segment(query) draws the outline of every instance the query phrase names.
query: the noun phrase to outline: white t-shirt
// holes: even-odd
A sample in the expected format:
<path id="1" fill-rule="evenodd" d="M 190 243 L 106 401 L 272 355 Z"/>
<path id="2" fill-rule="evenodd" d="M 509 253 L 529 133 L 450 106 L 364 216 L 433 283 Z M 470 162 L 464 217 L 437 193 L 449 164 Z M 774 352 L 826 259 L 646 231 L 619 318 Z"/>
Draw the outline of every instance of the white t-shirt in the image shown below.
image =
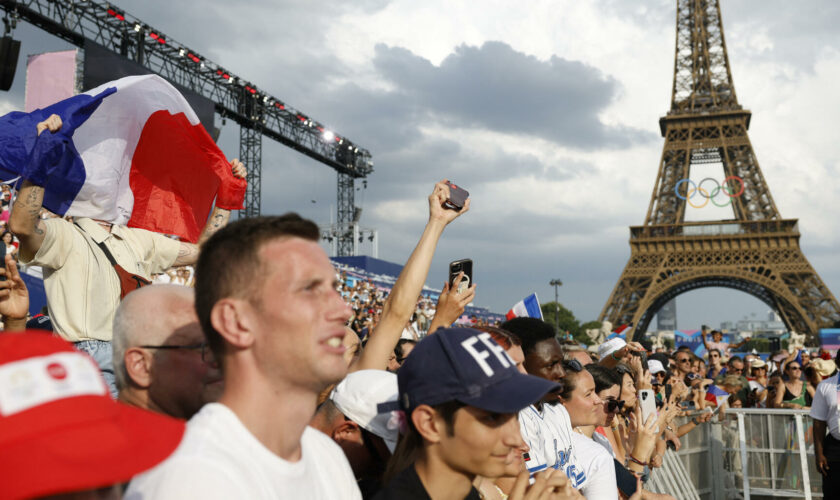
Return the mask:
<path id="1" fill-rule="evenodd" d="M 543 404 L 541 413 L 533 404 L 519 412 L 519 419 L 521 435 L 531 449 L 525 457 L 525 464 L 531 474 L 538 472 L 548 467 L 563 470 L 570 479 L 574 488 L 582 488 L 587 479 L 585 472 L 577 464 L 572 441 L 573 433 L 569 416 L 565 408 L 560 404 L 553 405 Z"/>
<path id="2" fill-rule="evenodd" d="M 609 453 L 611 457 L 615 458 L 615 453 L 610 442 L 607 437 L 597 432 L 594 432 L 592 438 L 595 443 L 601 445 Z M 608 428 L 605 432 L 612 432 L 612 429 Z"/>
<path id="3" fill-rule="evenodd" d="M 189 422 L 182 442 L 169 458 L 154 468 L 134 478 L 124 496 L 126 500 L 152 499 L 156 500 L 198 498 L 205 500 L 306 498 L 310 500 L 321 499 L 361 499 L 361 495 L 349 464 L 340 447 L 325 435 L 308 426 L 301 437 L 302 457 L 298 462 L 286 461 L 274 454 L 253 436 L 230 409 L 219 403 L 206 404 Z"/>
<path id="4" fill-rule="evenodd" d="M 581 492 L 587 500 L 618 500 L 618 493 L 615 469 L 612 456 L 598 443 L 582 434 L 575 432 L 572 437 L 576 460 L 585 473 L 587 480 L 585 485 L 581 488 Z"/>
<path id="5" fill-rule="evenodd" d="M 833 438 L 840 440 L 840 420 L 838 412 L 838 398 L 840 398 L 840 386 L 838 386 L 838 375 L 835 375 L 820 382 L 816 389 L 810 411 L 810 416 L 815 419 L 827 422 L 827 428 Z"/>

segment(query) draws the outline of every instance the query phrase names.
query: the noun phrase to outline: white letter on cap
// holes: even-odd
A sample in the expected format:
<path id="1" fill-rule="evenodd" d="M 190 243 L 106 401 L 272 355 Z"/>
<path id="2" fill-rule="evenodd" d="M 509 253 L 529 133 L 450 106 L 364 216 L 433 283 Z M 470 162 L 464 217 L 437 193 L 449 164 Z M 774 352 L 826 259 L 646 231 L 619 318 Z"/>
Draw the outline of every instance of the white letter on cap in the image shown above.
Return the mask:
<path id="1" fill-rule="evenodd" d="M 484 332 L 478 335 L 478 337 L 496 356 L 505 369 L 513 364 L 505 350 L 497 343 L 492 339 L 489 333 Z"/>
<path id="2" fill-rule="evenodd" d="M 486 351 L 478 351 L 472 346 L 480 340 L 475 336 L 461 342 L 462 345 L 467 352 L 472 356 L 488 377 L 493 377 L 494 372 L 485 359 L 489 358 L 490 353 Z"/>

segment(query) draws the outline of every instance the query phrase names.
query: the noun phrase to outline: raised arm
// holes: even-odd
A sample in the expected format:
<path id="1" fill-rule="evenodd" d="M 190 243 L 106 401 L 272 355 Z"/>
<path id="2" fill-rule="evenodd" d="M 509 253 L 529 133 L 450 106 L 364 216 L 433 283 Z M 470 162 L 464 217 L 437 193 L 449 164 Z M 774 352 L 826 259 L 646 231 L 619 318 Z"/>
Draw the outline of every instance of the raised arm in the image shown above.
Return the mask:
<path id="1" fill-rule="evenodd" d="M 445 180 L 436 184 L 432 193 L 429 197 L 429 219 L 420 240 L 406 263 L 384 305 L 380 320 L 370 337 L 357 365 L 357 369 L 386 369 L 389 355 L 395 347 L 405 324 L 415 309 L 418 298 L 426 279 L 437 244 L 446 226 L 455 219 L 469 210 L 469 198 L 460 212 L 443 208 L 443 204 L 449 197 L 449 189 Z"/>
<path id="2" fill-rule="evenodd" d="M 179 252 L 173 266 L 194 265 L 198 257 L 200 246 L 214 234 L 228 224 L 232 207 L 241 205 L 242 201 L 240 194 L 244 196 L 244 191 L 233 193 L 226 192 L 225 187 L 222 186 L 218 195 L 216 204 L 202 231 L 197 244 L 181 242 Z M 230 163 L 234 178 L 244 180 L 247 175 L 246 169 L 241 161 L 234 159 Z"/>
<path id="3" fill-rule="evenodd" d="M 44 188 L 25 179 L 13 204 L 9 221 L 9 228 L 18 238 L 20 242 L 20 256 L 25 261 L 31 260 L 37 252 L 43 242 L 45 234 L 45 226 L 41 223 L 40 214 L 42 207 L 44 195 Z M 38 136 L 45 131 L 52 133 L 59 131 L 63 125 L 61 119 L 58 115 L 54 114 L 36 125 Z"/>
<path id="4" fill-rule="evenodd" d="M 701 330 L 701 339 L 706 350 L 708 352 L 710 349 L 708 344 L 706 335 L 707 335 L 705 326 Z"/>

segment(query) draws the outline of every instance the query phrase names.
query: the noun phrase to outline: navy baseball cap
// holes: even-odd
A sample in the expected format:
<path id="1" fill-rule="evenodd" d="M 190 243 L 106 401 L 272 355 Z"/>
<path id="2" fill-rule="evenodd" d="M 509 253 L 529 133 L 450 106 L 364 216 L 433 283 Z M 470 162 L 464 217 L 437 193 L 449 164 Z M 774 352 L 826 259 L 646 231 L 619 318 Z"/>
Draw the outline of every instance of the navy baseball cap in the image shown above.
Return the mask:
<path id="1" fill-rule="evenodd" d="M 409 415 L 420 404 L 435 405 L 453 401 L 497 413 L 515 413 L 540 399 L 549 392 L 560 389 L 559 385 L 544 379 L 519 372 L 513 361 L 501 346 L 494 341 L 490 334 L 469 328 L 439 329 L 419 342 L 398 371 L 398 380 L 400 404 Z"/>

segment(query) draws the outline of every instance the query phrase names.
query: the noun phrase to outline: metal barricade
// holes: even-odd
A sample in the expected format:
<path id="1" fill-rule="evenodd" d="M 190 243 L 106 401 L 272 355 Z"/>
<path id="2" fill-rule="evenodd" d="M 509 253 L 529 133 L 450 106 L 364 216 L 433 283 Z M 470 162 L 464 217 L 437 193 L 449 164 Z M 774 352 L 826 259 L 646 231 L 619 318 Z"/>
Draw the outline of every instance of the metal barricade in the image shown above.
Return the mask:
<path id="1" fill-rule="evenodd" d="M 727 409 L 721 422 L 715 417 L 712 422 L 701 425 L 682 437 L 680 451 L 666 453 L 662 471 L 654 471 L 653 478 L 656 491 L 668 493 L 680 498 L 699 498 L 703 500 L 786 498 L 800 498 L 811 499 L 822 498 L 821 476 L 816 469 L 814 457 L 812 423 L 807 410 L 734 408 Z M 697 496 L 679 485 L 682 475 L 692 483 Z M 669 456 L 678 458 L 682 466 L 668 465 Z M 691 415 L 678 422 L 686 423 Z M 658 478 L 657 474 L 665 474 L 667 478 Z M 679 488 L 676 496 L 673 487 Z"/>

